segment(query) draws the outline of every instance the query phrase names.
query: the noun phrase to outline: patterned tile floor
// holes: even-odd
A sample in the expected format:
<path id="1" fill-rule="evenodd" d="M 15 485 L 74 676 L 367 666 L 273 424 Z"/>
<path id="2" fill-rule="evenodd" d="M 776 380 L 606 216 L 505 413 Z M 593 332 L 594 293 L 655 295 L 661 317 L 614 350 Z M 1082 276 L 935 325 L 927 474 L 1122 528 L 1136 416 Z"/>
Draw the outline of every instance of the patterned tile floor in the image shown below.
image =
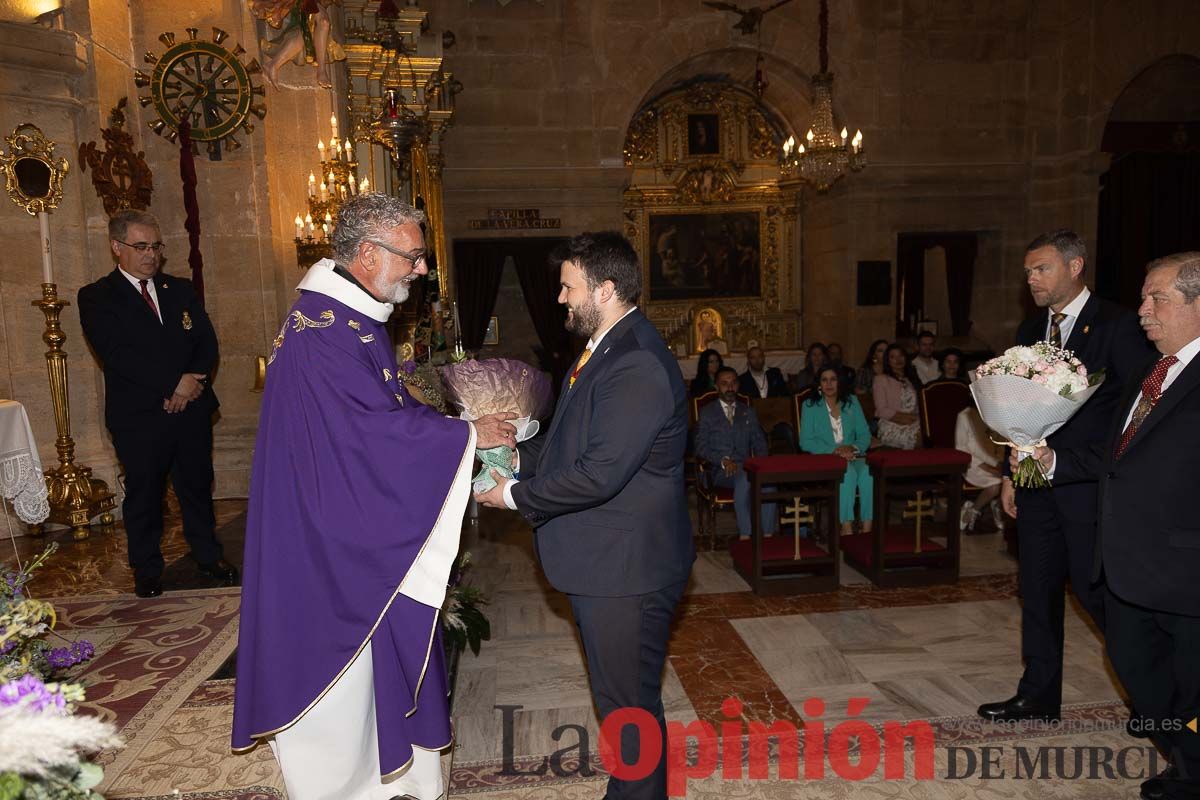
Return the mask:
<path id="1" fill-rule="evenodd" d="M 957 730 L 969 722 L 978 703 L 1010 696 L 1020 675 L 1019 638 L 1020 612 L 1016 596 L 1015 563 L 1005 552 L 999 533 L 964 538 L 962 578 L 955 586 L 879 590 L 845 566 L 840 591 L 817 595 L 765 598 L 754 596 L 733 570 L 726 551 L 701 551 L 674 629 L 664 683 L 664 699 L 669 720 L 723 722 L 722 701 L 734 695 L 742 702 L 746 721 L 799 723 L 806 699 L 824 700 L 823 720 L 834 725 L 847 718 L 850 698 L 869 698 L 861 718 L 876 724 L 891 720 L 946 719 L 937 730 Z M 492 636 L 478 656 L 463 655 L 454 708 L 457 734 L 456 765 L 497 760 L 508 752 L 517 758 L 546 755 L 563 748 L 563 725 L 581 726 L 594 748 L 598 735 L 576 632 L 565 598 L 549 587 L 534 561 L 531 531 L 514 515 L 484 510 L 477 524 L 467 526 L 463 537 L 474 564 L 467 579 L 488 594 Z M 132 587 L 120 528 L 79 543 L 54 533 L 62 548 L 37 581 L 41 596 L 130 592 Z M 1119 731 L 1120 697 L 1096 635 L 1072 603 L 1067 622 L 1064 701 L 1106 721 L 1105 736 L 1130 746 L 1138 745 Z M 176 514 L 171 516 L 164 539 L 168 588 L 198 588 L 205 579 L 190 566 Z M 223 500 L 217 504 L 218 523 L 230 560 L 240 564 L 245 502 Z M 24 558 L 40 549 L 40 542 L 17 538 L 16 549 Z M 1061 796 L 1094 797 L 1087 792 L 1067 791 Z"/>

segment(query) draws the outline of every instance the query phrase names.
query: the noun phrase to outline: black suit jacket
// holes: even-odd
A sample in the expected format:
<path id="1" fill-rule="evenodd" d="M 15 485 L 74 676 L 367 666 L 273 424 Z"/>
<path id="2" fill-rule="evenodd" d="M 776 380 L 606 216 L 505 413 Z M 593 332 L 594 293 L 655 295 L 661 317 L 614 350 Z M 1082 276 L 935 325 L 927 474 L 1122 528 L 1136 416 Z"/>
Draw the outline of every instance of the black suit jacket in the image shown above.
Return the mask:
<path id="1" fill-rule="evenodd" d="M 103 366 L 105 381 L 105 421 L 111 431 L 143 425 L 148 421 L 170 417 L 163 409 L 163 401 L 172 395 L 184 373 L 211 374 L 219 355 L 216 334 L 190 281 L 160 273 L 153 278 L 163 323 L 157 319 L 136 288 L 115 268 L 110 274 L 78 290 L 78 305 L 83 332 Z M 219 402 L 210 386 L 178 416 L 182 420 L 203 419 L 206 425 Z"/>
<path id="2" fill-rule="evenodd" d="M 1136 314 L 1093 293 L 1085 304 L 1064 346 L 1083 362 L 1090 374 L 1102 368 L 1106 373 L 1104 383 L 1073 417 L 1046 441 L 1052 449 L 1084 447 L 1102 441 L 1117 404 L 1126 386 L 1133 381 L 1140 385 L 1142 367 L 1154 354 L 1141 329 Z M 1087 482 L 1062 485 L 1055 481 L 1051 492 L 1061 514 L 1068 519 L 1091 520 L 1096 515 L 1097 485 Z M 1050 313 L 1049 309 L 1022 322 L 1017 331 L 1017 345 L 1029 345 L 1044 340 Z M 1045 490 L 1032 490 L 1036 494 Z"/>
<path id="3" fill-rule="evenodd" d="M 1099 479 L 1099 531 L 1095 575 L 1098 579 L 1101 567 L 1111 590 L 1127 602 L 1147 608 L 1200 617 L 1200 520 L 1195 507 L 1200 469 L 1200 357 L 1196 358 L 1180 373 L 1139 428 L 1120 459 L 1114 460 L 1115 449 L 1144 379 L 1157 359 L 1153 358 L 1128 385 L 1107 427 L 1105 440 L 1089 447 L 1056 449 L 1054 482 Z"/>
<path id="4" fill-rule="evenodd" d="M 767 397 L 785 397 L 789 395 L 786 381 L 779 368 L 775 367 L 770 367 L 765 370 L 766 374 L 768 392 Z M 748 368 L 739 377 L 739 393 L 755 399 L 760 397 L 758 387 Z"/>
<path id="5" fill-rule="evenodd" d="M 547 433 L 520 445 L 520 479 L 511 492 L 519 512 L 536 527 L 536 546 L 545 574 L 554 587 L 571 595 L 622 596 L 647 593 L 687 580 L 695 555 L 685 493 L 683 466 L 687 434 L 685 390 L 679 369 L 654 325 L 635 309 L 608 332 L 570 389 L 565 382 Z"/>

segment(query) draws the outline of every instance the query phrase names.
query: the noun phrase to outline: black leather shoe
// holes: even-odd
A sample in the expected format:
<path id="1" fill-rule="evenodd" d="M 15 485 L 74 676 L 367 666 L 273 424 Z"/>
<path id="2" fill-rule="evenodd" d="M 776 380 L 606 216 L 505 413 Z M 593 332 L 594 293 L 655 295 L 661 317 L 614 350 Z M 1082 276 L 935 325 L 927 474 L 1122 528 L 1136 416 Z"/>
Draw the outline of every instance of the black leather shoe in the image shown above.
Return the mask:
<path id="1" fill-rule="evenodd" d="M 209 564 L 202 564 L 198 565 L 198 569 L 201 573 L 218 580 L 224 581 L 232 584 L 236 582 L 239 576 L 237 568 L 224 559 L 220 559 Z"/>
<path id="2" fill-rule="evenodd" d="M 163 593 L 161 578 L 157 576 L 151 577 L 139 577 L 135 578 L 135 593 L 138 598 L 151 598 L 159 596 Z"/>
<path id="3" fill-rule="evenodd" d="M 977 710 L 978 715 L 987 721 L 1002 722 L 1026 720 L 1041 720 L 1048 721 L 1057 720 L 1060 715 L 1060 707 L 1039 704 L 1032 700 L 1017 695 L 1005 701 L 983 704 Z"/>
<path id="4" fill-rule="evenodd" d="M 1179 774 L 1174 765 L 1170 765 L 1164 771 L 1154 778 L 1144 781 L 1140 786 L 1140 796 L 1146 800 L 1163 800 L 1168 796 L 1166 789 L 1167 782 L 1178 778 Z"/>

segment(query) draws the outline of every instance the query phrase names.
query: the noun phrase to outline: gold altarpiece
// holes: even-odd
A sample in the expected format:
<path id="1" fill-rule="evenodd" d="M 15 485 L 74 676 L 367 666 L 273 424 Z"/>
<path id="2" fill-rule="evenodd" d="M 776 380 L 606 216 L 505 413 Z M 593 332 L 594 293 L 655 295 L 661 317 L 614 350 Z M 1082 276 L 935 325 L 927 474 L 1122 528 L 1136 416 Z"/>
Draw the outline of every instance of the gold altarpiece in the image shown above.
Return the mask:
<path id="1" fill-rule="evenodd" d="M 784 127 L 747 89 L 729 83 L 703 82 L 670 91 L 644 105 L 634 116 L 625 136 L 625 162 L 634 170 L 623 201 L 626 234 L 639 252 L 643 266 L 643 309 L 678 355 L 697 352 L 716 339 L 730 352 L 737 352 L 753 341 L 771 349 L 797 349 L 801 333 L 799 281 L 799 185 L 781 183 L 778 158 L 779 144 L 787 135 Z"/>

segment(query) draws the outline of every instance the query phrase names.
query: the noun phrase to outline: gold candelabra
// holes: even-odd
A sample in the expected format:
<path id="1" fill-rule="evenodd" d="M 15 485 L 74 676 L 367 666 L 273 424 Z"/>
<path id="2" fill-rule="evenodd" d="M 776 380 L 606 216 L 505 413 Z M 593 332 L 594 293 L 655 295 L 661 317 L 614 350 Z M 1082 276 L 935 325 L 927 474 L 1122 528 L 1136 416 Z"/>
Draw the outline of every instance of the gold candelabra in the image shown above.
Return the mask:
<path id="1" fill-rule="evenodd" d="M 60 323 L 60 312 L 69 303 L 59 300 L 55 283 L 42 283 L 42 299 L 31 303 L 42 311 L 46 319 L 46 328 L 42 337 L 49 348 L 45 353 L 57 434 L 56 443 L 59 467 L 45 473 L 50 507 L 49 522 L 70 525 L 74 540 L 88 539 L 90 520 L 99 514 L 101 524 L 107 526 L 113 523 L 114 497 L 105 482 L 91 477 L 92 469 L 75 463 L 75 444 L 71 436 L 67 358 L 63 348 L 66 337 Z M 37 535 L 43 532 L 42 526 L 35 526 L 33 532 Z"/>
<path id="2" fill-rule="evenodd" d="M 337 116 L 333 114 L 330 119 L 333 134 L 327 147 L 324 140 L 318 140 L 320 178 L 312 171 L 308 177 L 307 212 L 302 218 L 299 213 L 294 220 L 298 265 L 304 269 L 321 258 L 329 257 L 331 253 L 330 237 L 342 204 L 351 197 L 370 190 L 369 180 L 365 177 L 360 182 L 357 176 L 358 162 L 355 157 L 354 146 L 350 138 L 340 139 Z"/>

